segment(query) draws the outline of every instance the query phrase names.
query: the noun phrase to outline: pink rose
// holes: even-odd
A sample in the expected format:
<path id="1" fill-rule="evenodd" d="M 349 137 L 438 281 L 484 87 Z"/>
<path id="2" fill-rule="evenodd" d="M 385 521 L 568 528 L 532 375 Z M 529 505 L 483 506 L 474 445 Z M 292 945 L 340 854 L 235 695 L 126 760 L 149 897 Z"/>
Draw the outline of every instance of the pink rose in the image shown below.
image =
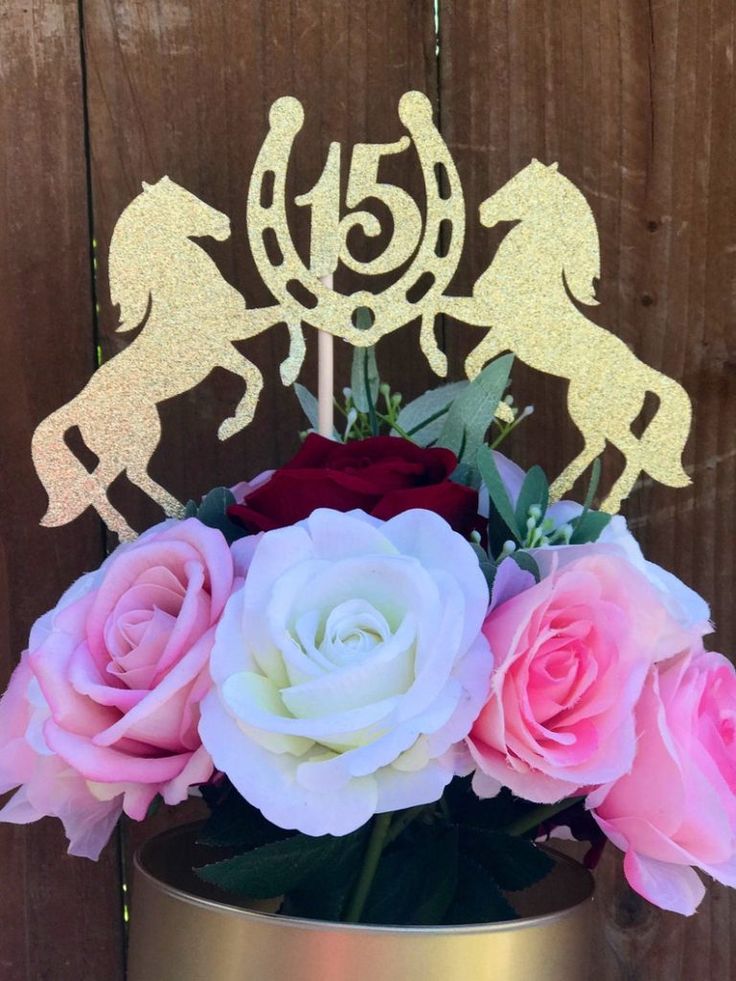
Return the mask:
<path id="1" fill-rule="evenodd" d="M 100 801 L 84 778 L 45 746 L 42 734 L 42 727 L 49 715 L 48 708 L 32 673 L 26 652 L 11 678 L 8 689 L 0 703 L 0 794 L 22 785 L 0 811 L 0 820 L 16 824 L 25 824 L 49 815 L 62 820 L 70 844 L 69 854 L 96 859 L 109 838 L 122 810 L 122 797 Z"/>
<path id="2" fill-rule="evenodd" d="M 624 868 L 628 882 L 639 894 L 662 908 L 689 915 L 695 911 L 705 892 L 703 884 L 692 866 L 696 866 L 728 886 L 736 887 L 736 670 L 723 655 L 699 650 L 656 666 L 649 675 L 636 711 L 637 751 L 632 771 L 590 794 L 587 803 L 603 832 L 625 853 Z"/>
<path id="3" fill-rule="evenodd" d="M 44 629 L 33 633 L 27 661 L 47 716 L 36 735 L 27 729 L 24 739 L 42 753 L 55 756 L 80 777 L 96 800 L 121 799 L 126 814 L 140 821 L 157 793 L 170 805 L 185 799 L 189 786 L 209 779 L 213 764 L 198 735 L 199 703 L 210 687 L 209 660 L 216 624 L 233 587 L 233 559 L 223 535 L 195 520 L 162 522 L 131 544 L 119 547 L 97 571 L 81 578 L 45 618 Z M 0 754 L 7 755 L 23 724 L 23 676 L 2 702 L 13 723 L 2 727 Z M 25 764 L 13 774 L 11 785 L 32 780 L 31 760 L 20 739 Z"/>
<path id="4" fill-rule="evenodd" d="M 651 663 L 690 647 L 694 631 L 681 626 L 669 612 L 655 587 L 614 548 L 604 547 L 561 566 L 553 557 L 548 576 L 492 607 L 483 627 L 494 658 L 491 695 L 469 734 L 468 744 L 477 766 L 473 787 L 482 796 L 493 796 L 503 785 L 530 801 L 552 803 L 588 787 L 615 779 L 631 766 L 636 748 L 633 710 Z"/>

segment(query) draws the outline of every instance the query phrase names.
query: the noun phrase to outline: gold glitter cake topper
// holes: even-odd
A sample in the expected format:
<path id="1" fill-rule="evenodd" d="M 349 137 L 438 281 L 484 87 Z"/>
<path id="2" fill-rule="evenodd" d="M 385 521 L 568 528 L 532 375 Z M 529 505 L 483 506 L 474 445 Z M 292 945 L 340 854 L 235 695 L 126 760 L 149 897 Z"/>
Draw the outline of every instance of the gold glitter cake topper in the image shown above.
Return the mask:
<path id="1" fill-rule="evenodd" d="M 494 356 L 510 350 L 532 368 L 569 380 L 568 409 L 586 444 L 553 484 L 552 493 L 559 500 L 609 441 L 626 456 L 625 468 L 601 507 L 615 513 L 642 471 L 674 488 L 690 483 L 680 461 L 692 419 L 689 397 L 678 383 L 639 361 L 621 340 L 587 318 L 574 303 L 594 305 L 594 281 L 599 275 L 599 247 L 595 219 L 582 193 L 552 165 L 534 160 L 479 207 L 482 225 L 515 221 L 468 298 L 445 295 L 464 249 L 465 211 L 462 187 L 453 159 L 434 123 L 430 101 L 419 92 L 409 92 L 400 99 L 398 115 L 408 134 L 389 144 L 356 144 L 352 154 L 345 202 L 350 211 L 340 217 L 341 145 L 332 142 L 318 183 L 294 202 L 311 210 L 311 263 L 304 264 L 292 240 L 287 219 L 286 175 L 294 141 L 305 119 L 301 104 L 291 96 L 277 100 L 270 109 L 270 128 L 255 164 L 248 195 L 247 232 L 255 264 L 276 303 L 252 310 L 193 238 L 228 239 L 230 220 L 166 177 L 141 192 L 121 214 L 112 236 L 109 259 L 111 299 L 120 308 L 120 332 L 144 325 L 130 346 L 100 367 L 80 394 L 39 423 L 32 442 L 33 463 L 50 499 L 43 525 L 65 525 L 92 504 L 110 529 L 127 539 L 134 533 L 108 499 L 107 489 L 122 472 L 170 515 L 181 515 L 182 504 L 148 475 L 148 466 L 162 436 L 157 404 L 193 388 L 218 365 L 242 377 L 247 388 L 233 416 L 223 421 L 217 434 L 222 441 L 243 429 L 253 418 L 263 383 L 261 371 L 232 345 L 278 324 L 288 324 L 291 349 L 279 372 L 285 386 L 296 381 L 305 356 L 304 324 L 364 348 L 420 317 L 420 347 L 436 375 L 447 374 L 447 361 L 435 338 L 435 320 L 444 313 L 484 335 L 464 363 L 471 380 Z M 425 215 L 406 190 L 379 180 L 381 159 L 415 149 L 425 185 Z M 370 237 L 382 229 L 374 214 L 358 208 L 367 198 L 377 198 L 390 212 L 394 231 L 380 256 L 361 262 L 349 251 L 348 234 L 357 225 Z M 368 277 L 404 268 L 397 280 L 378 294 L 363 290 L 346 295 L 328 288 L 322 280 L 341 264 Z M 90 473 L 66 445 L 65 434 L 75 425 L 99 462 Z M 659 396 L 659 409 L 640 438 L 630 431 L 649 391 Z M 370 326 L 359 330 L 355 319 L 360 308 L 369 310 Z"/>

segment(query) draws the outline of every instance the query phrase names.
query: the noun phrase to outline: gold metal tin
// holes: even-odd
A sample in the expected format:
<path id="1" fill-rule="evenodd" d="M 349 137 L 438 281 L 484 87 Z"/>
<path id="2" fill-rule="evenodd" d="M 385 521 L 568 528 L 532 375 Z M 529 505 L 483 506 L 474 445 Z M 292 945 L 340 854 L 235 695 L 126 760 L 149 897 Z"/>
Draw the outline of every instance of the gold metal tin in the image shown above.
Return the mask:
<path id="1" fill-rule="evenodd" d="M 152 838 L 135 857 L 128 981 L 589 981 L 588 967 L 593 881 L 589 871 L 561 854 L 555 871 L 538 887 L 514 895 L 514 902 L 524 918 L 510 923 L 429 928 L 369 927 L 290 918 L 217 900 L 217 892 L 198 880 L 191 871 L 191 865 L 203 860 L 195 843 L 197 826 L 188 825 Z"/>

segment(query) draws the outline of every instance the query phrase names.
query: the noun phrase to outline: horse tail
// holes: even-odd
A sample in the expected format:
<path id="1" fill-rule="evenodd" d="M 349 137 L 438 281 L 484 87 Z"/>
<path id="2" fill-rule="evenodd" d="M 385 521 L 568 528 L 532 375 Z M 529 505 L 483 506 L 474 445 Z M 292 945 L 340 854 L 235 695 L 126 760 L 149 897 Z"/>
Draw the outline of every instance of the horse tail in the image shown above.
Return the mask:
<path id="1" fill-rule="evenodd" d="M 683 468 L 681 458 L 689 434 L 692 414 L 691 402 L 687 393 L 678 382 L 652 369 L 647 388 L 658 396 L 660 403 L 655 416 L 647 427 L 640 440 L 642 453 L 641 466 L 654 480 L 672 487 L 685 487 L 692 481 Z"/>
<path id="2" fill-rule="evenodd" d="M 90 475 L 64 441 L 65 432 L 75 423 L 72 416 L 72 403 L 68 403 L 54 412 L 41 422 L 34 432 L 31 449 L 34 466 L 49 498 L 48 508 L 40 523 L 47 527 L 56 527 L 67 523 L 77 517 L 90 505 L 94 503 L 90 496 Z"/>

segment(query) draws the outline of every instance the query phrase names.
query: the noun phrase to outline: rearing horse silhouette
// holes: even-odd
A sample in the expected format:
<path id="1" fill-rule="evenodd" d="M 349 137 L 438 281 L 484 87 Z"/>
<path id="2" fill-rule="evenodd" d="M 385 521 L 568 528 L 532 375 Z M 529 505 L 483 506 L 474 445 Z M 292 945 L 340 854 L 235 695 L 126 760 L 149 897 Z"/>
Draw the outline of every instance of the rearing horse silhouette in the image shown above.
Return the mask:
<path id="1" fill-rule="evenodd" d="M 680 462 L 690 426 L 692 405 L 685 390 L 675 381 L 639 361 L 621 340 L 586 318 L 571 301 L 570 294 L 584 304 L 595 304 L 593 280 L 599 276 L 599 249 L 595 219 L 582 193 L 558 171 L 556 163 L 548 167 L 535 160 L 480 206 L 480 221 L 488 228 L 502 221 L 520 221 L 503 239 L 489 268 L 475 283 L 472 302 L 458 297 L 456 304 L 467 322 L 490 324 L 492 329 L 466 359 L 467 377 L 474 378 L 488 361 L 504 351 L 512 351 L 531 368 L 569 379 L 568 404 L 570 415 L 585 439 L 584 449 L 553 483 L 552 495 L 558 497 L 567 490 L 610 441 L 626 456 L 626 466 L 601 508 L 615 513 L 642 471 L 668 486 L 681 487 L 691 483 Z M 635 437 L 630 427 L 640 412 L 647 392 L 653 392 L 660 398 L 657 412 L 641 437 Z"/>
<path id="2" fill-rule="evenodd" d="M 65 524 L 92 504 L 109 528 L 125 539 L 134 534 L 123 517 L 109 502 L 106 490 L 121 472 L 172 515 L 182 512 L 180 502 L 151 478 L 146 469 L 162 435 L 157 404 L 194 387 L 218 365 L 244 378 L 247 388 L 233 416 L 222 422 L 217 433 L 222 441 L 250 423 L 264 381 L 259 369 L 238 352 L 231 342 L 253 336 L 282 320 L 278 307 L 247 310 L 242 295 L 224 280 L 212 259 L 190 237 L 210 237 L 222 241 L 230 236 L 230 220 L 166 177 L 137 196 L 120 216 L 111 240 L 109 265 L 111 298 L 120 308 L 120 331 L 131 330 L 146 320 L 141 331 L 128 347 L 101 366 L 78 396 L 46 418 L 36 429 L 32 443 L 33 462 L 50 499 L 42 524 L 49 526 Z M 65 443 L 65 433 L 75 425 L 99 461 L 93 472 L 89 473 Z"/>

